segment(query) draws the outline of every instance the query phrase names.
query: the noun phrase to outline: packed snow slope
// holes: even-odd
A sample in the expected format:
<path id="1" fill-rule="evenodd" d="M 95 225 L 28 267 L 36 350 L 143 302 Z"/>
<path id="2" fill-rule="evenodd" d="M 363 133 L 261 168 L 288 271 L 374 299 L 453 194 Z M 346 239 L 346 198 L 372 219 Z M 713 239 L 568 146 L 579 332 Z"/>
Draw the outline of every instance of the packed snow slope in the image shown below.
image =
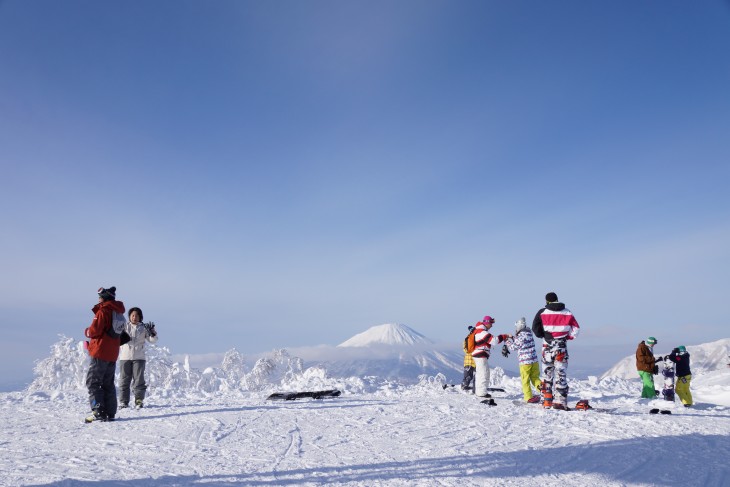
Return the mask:
<path id="1" fill-rule="evenodd" d="M 63 338 L 54 346 L 51 356 L 38 364 L 36 381 L 26 391 L 0 394 L 0 472 L 0 485 L 209 486 L 253 485 L 444 486 L 480 485 L 493 486 L 558 485 L 724 486 L 729 484 L 730 426 L 730 369 L 702 372 L 692 384 L 697 405 L 690 409 L 668 401 L 639 399 L 640 381 L 618 378 L 571 380 L 570 404 L 582 397 L 609 411 L 557 411 L 513 401 L 522 398 L 519 380 L 494 371 L 492 385 L 505 387 L 506 393 L 493 393 L 498 406 L 488 407 L 458 388 L 442 388 L 444 376 L 422 376 L 417 384 L 409 385 L 372 377 L 331 378 L 323 368 L 301 368 L 301 361 L 281 350 L 249 367 L 236 351 L 229 352 L 220 367 L 199 372 L 184 364 L 170 363 L 168 350 L 152 346 L 149 352 L 151 384 L 145 409 L 120 411 L 115 422 L 82 424 L 89 407 L 83 384 L 83 352 L 73 340 Z M 309 390 L 335 387 L 343 391 L 341 398 L 268 403 L 265 398 L 273 390 Z M 653 407 L 672 411 L 671 415 L 648 415 Z"/>

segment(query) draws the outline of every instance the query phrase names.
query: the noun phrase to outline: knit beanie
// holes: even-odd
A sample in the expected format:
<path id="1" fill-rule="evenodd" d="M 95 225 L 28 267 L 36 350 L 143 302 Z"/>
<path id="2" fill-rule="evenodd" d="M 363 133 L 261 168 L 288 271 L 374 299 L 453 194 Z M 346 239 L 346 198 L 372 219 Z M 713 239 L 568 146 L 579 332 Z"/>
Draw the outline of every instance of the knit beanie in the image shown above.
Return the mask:
<path id="1" fill-rule="evenodd" d="M 115 294 L 116 292 L 116 287 L 113 286 L 107 289 L 103 288 L 99 288 L 98 293 L 99 297 L 100 297 L 106 301 L 111 300 L 115 300 L 116 298 Z"/>
<path id="2" fill-rule="evenodd" d="M 545 299 L 548 303 L 558 302 L 558 298 L 556 293 L 552 292 L 550 292 L 546 294 Z"/>

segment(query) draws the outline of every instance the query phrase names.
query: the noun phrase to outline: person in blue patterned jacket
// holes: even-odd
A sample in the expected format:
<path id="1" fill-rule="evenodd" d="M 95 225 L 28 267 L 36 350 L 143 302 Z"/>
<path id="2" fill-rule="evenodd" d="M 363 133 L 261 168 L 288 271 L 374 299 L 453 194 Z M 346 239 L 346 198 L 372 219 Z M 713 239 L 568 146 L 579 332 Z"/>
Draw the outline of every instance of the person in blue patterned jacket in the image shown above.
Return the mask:
<path id="1" fill-rule="evenodd" d="M 540 371 L 540 367 L 536 351 L 534 337 L 532 332 L 526 325 L 526 320 L 522 316 L 515 324 L 515 335 L 507 339 L 505 344 L 506 350 L 503 350 L 503 355 L 508 357 L 509 351 L 517 351 L 519 363 L 519 368 L 523 391 L 524 400 L 530 403 L 535 403 L 540 401 L 540 395 L 533 396 L 531 385 L 539 392 L 541 390 Z"/>

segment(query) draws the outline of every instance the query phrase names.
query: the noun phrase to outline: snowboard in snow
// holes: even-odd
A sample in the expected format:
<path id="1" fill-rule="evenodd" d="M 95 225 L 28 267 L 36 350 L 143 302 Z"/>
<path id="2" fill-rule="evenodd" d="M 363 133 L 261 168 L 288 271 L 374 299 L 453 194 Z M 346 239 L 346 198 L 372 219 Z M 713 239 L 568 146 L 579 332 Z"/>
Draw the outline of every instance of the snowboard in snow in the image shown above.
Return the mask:
<path id="1" fill-rule="evenodd" d="M 333 389 L 333 390 L 310 391 L 296 392 L 288 392 L 274 393 L 267 397 L 267 400 L 287 400 L 285 401 L 307 398 L 319 399 L 327 397 L 337 397 L 341 395 L 341 391 Z"/>
<path id="2" fill-rule="evenodd" d="M 502 388 L 491 387 L 487 388 L 487 391 L 492 392 L 507 392 Z M 461 387 L 461 385 L 459 384 L 445 384 L 442 386 L 444 390 L 450 387 L 453 388 L 457 387 Z M 465 390 L 471 390 L 474 388 L 470 386 Z"/>

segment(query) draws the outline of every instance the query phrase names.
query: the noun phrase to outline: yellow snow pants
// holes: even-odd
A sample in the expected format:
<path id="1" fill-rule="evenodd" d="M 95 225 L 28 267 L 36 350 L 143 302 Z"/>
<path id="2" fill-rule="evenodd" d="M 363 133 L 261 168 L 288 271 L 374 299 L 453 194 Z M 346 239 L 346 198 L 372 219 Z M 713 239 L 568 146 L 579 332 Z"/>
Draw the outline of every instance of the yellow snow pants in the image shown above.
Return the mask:
<path id="1" fill-rule="evenodd" d="M 531 364 L 520 364 L 519 367 L 524 399 L 526 401 L 532 398 L 533 394 L 531 388 L 531 383 L 539 393 L 541 387 L 540 372 L 540 366 L 538 362 Z"/>
<path id="2" fill-rule="evenodd" d="M 693 401 L 690 389 L 691 375 L 685 375 L 687 376 L 678 377 L 675 387 L 675 390 L 681 401 L 685 405 L 692 405 Z"/>

